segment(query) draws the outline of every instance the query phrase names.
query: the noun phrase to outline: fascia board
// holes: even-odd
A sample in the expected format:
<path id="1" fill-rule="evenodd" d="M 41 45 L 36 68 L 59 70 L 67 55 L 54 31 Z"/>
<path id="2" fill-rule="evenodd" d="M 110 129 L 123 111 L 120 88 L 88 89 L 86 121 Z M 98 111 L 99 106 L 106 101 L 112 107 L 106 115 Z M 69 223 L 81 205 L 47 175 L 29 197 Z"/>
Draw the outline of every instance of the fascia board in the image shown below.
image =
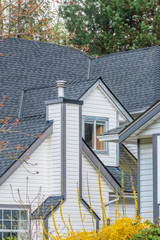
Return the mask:
<path id="1" fill-rule="evenodd" d="M 98 139 L 103 142 L 113 142 L 118 143 L 119 139 L 119 138 L 118 134 L 113 134 L 109 135 L 106 135 L 98 136 Z"/>

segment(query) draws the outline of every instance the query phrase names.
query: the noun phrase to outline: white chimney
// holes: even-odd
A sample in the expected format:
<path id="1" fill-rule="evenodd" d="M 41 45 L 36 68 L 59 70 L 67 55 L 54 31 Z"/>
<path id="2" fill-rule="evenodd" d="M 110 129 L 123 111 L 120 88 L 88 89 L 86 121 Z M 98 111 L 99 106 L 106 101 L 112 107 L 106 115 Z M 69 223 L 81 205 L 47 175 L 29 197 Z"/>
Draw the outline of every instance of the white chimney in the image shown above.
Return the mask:
<path id="1" fill-rule="evenodd" d="M 56 80 L 58 91 L 58 97 L 64 97 L 64 89 L 66 86 L 67 82 L 63 80 L 58 80 L 57 82 Z"/>

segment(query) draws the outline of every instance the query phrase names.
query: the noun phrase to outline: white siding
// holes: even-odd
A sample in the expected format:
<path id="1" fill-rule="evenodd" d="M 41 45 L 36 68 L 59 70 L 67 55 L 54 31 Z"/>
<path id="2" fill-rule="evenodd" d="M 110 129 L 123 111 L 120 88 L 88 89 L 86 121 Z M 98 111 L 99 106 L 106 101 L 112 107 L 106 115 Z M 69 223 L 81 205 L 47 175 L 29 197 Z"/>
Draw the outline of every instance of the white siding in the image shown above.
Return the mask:
<path id="1" fill-rule="evenodd" d="M 83 228 L 82 223 L 80 217 L 78 202 L 77 193 L 77 184 L 79 181 L 79 105 L 66 104 L 66 169 L 67 183 L 66 181 L 67 193 L 66 200 L 63 204 L 62 206 L 63 216 L 68 226 L 68 215 L 70 214 L 72 226 L 74 230 L 81 229 Z M 82 204 L 82 214 L 86 215 L 84 223 L 85 229 L 89 230 L 93 229 L 92 225 L 91 216 L 90 214 Z M 65 229 L 60 216 L 60 211 L 58 208 L 55 213 L 55 217 L 58 229 L 61 234 L 65 234 L 67 230 Z M 50 216 L 49 221 L 49 225 L 50 231 L 54 231 L 52 219 Z"/>
<path id="2" fill-rule="evenodd" d="M 83 188 L 82 191 L 82 195 L 86 202 L 89 203 L 88 194 L 88 187 L 89 185 L 89 189 L 91 198 L 91 202 L 93 210 L 97 213 L 100 218 L 102 219 L 102 214 L 100 198 L 99 192 L 98 177 L 98 172 L 97 170 L 87 157 L 83 154 L 82 157 L 82 177 L 83 181 L 82 184 Z M 107 203 L 109 200 L 109 193 L 113 193 L 114 191 L 112 187 L 110 185 L 104 178 L 105 177 L 101 176 L 101 184 L 103 196 L 104 203 Z M 87 178 L 88 180 L 88 185 L 87 182 Z M 108 215 L 108 212 L 105 213 Z M 101 221 L 100 224 L 101 226 Z"/>
<path id="3" fill-rule="evenodd" d="M 153 169 L 152 148 L 152 139 L 143 139 L 145 140 L 140 140 L 140 205 L 141 207 L 140 212 L 143 219 L 150 219 L 152 222 L 153 220 L 153 171 L 152 173 Z"/>
<path id="4" fill-rule="evenodd" d="M 0 204 L 16 204 L 20 202 L 20 197 L 21 197 L 23 204 L 29 204 L 29 203 L 28 196 L 30 200 L 31 203 L 35 197 L 36 198 L 35 200 L 32 205 L 32 209 L 37 208 L 40 203 L 46 198 L 47 198 L 50 193 L 51 189 L 49 172 L 51 163 L 48 150 L 48 146 L 50 143 L 50 139 L 46 139 L 31 156 L 30 160 L 29 160 L 27 166 L 25 163 L 24 165 L 27 169 L 27 170 L 21 165 L 0 187 Z M 39 197 L 36 197 L 40 190 L 41 187 L 41 191 Z M 13 196 L 11 189 L 10 185 L 12 185 L 13 192 Z M 28 178 L 28 190 L 27 187 L 27 176 Z M 18 193 L 18 189 L 19 189 L 20 195 L 19 197 Z M 36 174 L 37 170 L 40 173 Z"/>
<path id="5" fill-rule="evenodd" d="M 138 134 L 144 136 L 145 136 L 149 135 L 148 136 L 153 134 L 157 134 L 160 133 L 160 118 L 159 118 L 156 120 L 152 123 L 151 122 L 151 126 L 150 124 L 147 128 L 144 129 L 146 130 L 141 130 L 143 131 Z"/>
<path id="6" fill-rule="evenodd" d="M 49 114 L 49 120 L 53 120 L 53 136 L 51 140 L 50 148 L 50 152 L 52 161 L 51 163 L 52 165 L 49 172 L 50 172 L 50 183 L 52 187 L 52 192 L 51 194 L 57 195 L 61 195 L 61 104 L 53 104 L 55 105 L 50 105 L 48 106 Z"/>
<path id="7" fill-rule="evenodd" d="M 124 144 L 129 151 L 137 158 L 137 144 L 135 141 L 135 144 L 130 144 L 128 143 Z"/>
<path id="8" fill-rule="evenodd" d="M 135 217 L 135 206 L 134 199 L 132 198 L 126 198 L 125 201 L 125 206 L 126 216 L 131 218 L 134 217 Z M 111 219 L 111 221 L 112 223 L 115 219 L 115 203 L 113 203 L 109 205 L 109 215 Z M 119 214 L 123 214 L 122 202 L 120 199 L 118 202 L 118 212 Z M 110 198 L 110 201 L 114 199 L 115 198 Z"/>
<path id="9" fill-rule="evenodd" d="M 110 99 L 109 99 L 100 87 L 97 87 L 92 91 L 88 97 L 84 100 L 84 104 L 82 108 L 82 115 L 86 116 L 90 116 L 99 117 L 109 118 L 109 129 L 115 128 L 117 126 L 117 122 L 116 113 L 117 111 Z M 105 165 L 115 166 L 116 164 L 116 144 L 114 143 L 109 143 L 109 154 L 97 154 L 101 160 L 102 160 Z"/>

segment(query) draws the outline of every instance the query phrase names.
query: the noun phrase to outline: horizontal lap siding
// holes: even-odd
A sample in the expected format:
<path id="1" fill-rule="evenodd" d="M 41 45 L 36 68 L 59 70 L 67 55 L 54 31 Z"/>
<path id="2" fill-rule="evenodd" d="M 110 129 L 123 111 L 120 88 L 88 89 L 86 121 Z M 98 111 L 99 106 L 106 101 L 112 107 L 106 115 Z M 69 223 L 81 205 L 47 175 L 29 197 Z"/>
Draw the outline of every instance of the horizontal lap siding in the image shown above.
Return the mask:
<path id="1" fill-rule="evenodd" d="M 61 193 L 61 104 L 53 104 L 55 105 L 50 105 L 48 106 L 49 110 L 49 120 L 53 120 L 53 134 L 51 139 L 50 150 L 50 156 L 52 160 L 52 161 L 49 172 L 51 189 L 51 194 L 54 195 L 60 195 Z"/>
<path id="2" fill-rule="evenodd" d="M 97 213 L 100 218 L 102 219 L 102 213 L 100 199 L 99 191 L 98 178 L 98 171 L 86 156 L 83 153 L 82 158 L 82 195 L 86 202 L 89 203 L 88 192 L 88 185 L 91 198 L 91 202 L 93 210 Z M 104 178 L 105 177 L 101 176 L 101 184 L 103 196 L 104 203 L 108 202 L 109 200 L 109 193 L 113 193 L 113 189 L 112 188 L 109 184 Z M 87 180 L 88 178 L 88 182 L 87 184 Z"/>
<path id="3" fill-rule="evenodd" d="M 142 135 L 140 134 L 144 135 L 149 135 L 156 134 L 160 133 L 160 119 L 157 119 L 156 121 L 149 126 L 143 131 L 139 134 Z"/>
<path id="4" fill-rule="evenodd" d="M 72 226 L 74 230 L 81 230 L 83 226 L 81 221 L 77 195 L 77 184 L 79 181 L 79 105 L 67 104 L 66 105 L 66 185 L 67 189 L 66 200 L 62 205 L 62 210 L 64 219 L 67 225 L 69 227 L 68 220 L 69 222 L 68 215 L 70 215 L 71 221 Z M 89 211 L 81 204 L 81 207 L 82 215 L 85 216 L 84 226 L 86 230 L 90 230 L 93 229 L 91 215 Z M 59 209 L 57 209 L 55 213 L 55 218 L 58 230 L 59 230 L 60 234 L 64 234 L 68 231 L 67 230 L 62 222 Z M 55 235 L 52 218 L 51 216 L 49 219 L 49 225 L 50 231 L 53 231 Z M 95 223 L 95 218 L 94 221 Z"/>
<path id="5" fill-rule="evenodd" d="M 18 204 L 20 201 L 20 197 L 21 195 L 21 197 L 23 204 L 29 204 L 29 201 L 26 199 L 29 197 L 31 203 L 35 197 L 36 198 L 32 205 L 32 209 L 37 208 L 40 203 L 46 198 L 47 198 L 50 193 L 50 178 L 48 174 L 50 170 L 51 160 L 49 156 L 48 147 L 50 143 L 50 139 L 46 139 L 31 156 L 29 162 L 28 160 L 28 165 L 24 164 L 27 169 L 27 170 L 22 166 L 21 166 L 2 184 L 0 188 L 0 204 Z M 14 198 L 13 200 L 13 198 L 10 186 L 10 183 L 12 186 Z M 19 196 L 18 195 L 17 189 L 19 189 L 20 195 L 20 196 Z M 27 188 L 27 176 L 28 178 L 28 191 Z M 38 171 L 40 173 L 36 174 L 34 174 Z M 38 195 L 39 190 L 40 194 Z"/>
<path id="6" fill-rule="evenodd" d="M 137 158 L 137 142 L 134 143 L 136 144 L 124 144 L 126 147 L 134 156 L 135 157 Z"/>
<path id="7" fill-rule="evenodd" d="M 135 217 L 135 206 L 134 199 L 132 198 L 128 199 L 127 197 L 125 200 L 125 204 L 126 216 L 131 217 Z M 111 222 L 113 222 L 115 219 L 115 203 L 110 204 L 107 208 L 109 208 L 109 217 L 111 218 Z M 123 214 L 122 202 L 120 199 L 118 202 L 118 212 L 119 214 Z M 114 199 L 115 198 L 110 198 L 110 201 Z"/>
<path id="8" fill-rule="evenodd" d="M 143 219 L 150 219 L 152 222 L 153 218 L 153 168 L 152 149 L 152 139 L 143 139 L 145 140 L 140 140 L 140 205 L 141 207 L 140 212 L 142 216 Z"/>
<path id="9" fill-rule="evenodd" d="M 96 87 L 91 94 L 84 100 L 84 104 L 82 108 L 82 115 L 86 116 L 90 116 L 99 117 L 109 118 L 109 129 L 115 128 L 117 125 L 116 113 L 117 111 L 109 99 L 104 93 L 103 90 L 102 91 L 100 87 Z M 101 160 L 102 160 L 105 165 L 109 165 L 114 166 L 116 165 L 116 144 L 114 143 L 109 143 L 109 154 L 97 154 Z"/>

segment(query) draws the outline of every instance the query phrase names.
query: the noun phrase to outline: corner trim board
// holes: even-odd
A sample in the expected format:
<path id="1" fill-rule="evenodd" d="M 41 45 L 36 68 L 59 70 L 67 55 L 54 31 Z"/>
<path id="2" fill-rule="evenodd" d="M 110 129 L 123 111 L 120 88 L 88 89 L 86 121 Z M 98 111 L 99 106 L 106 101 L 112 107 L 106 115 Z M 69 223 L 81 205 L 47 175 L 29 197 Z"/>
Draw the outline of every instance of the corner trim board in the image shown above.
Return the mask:
<path id="1" fill-rule="evenodd" d="M 157 161 L 158 161 L 157 154 L 157 136 L 160 136 L 160 134 L 156 134 L 154 135 L 153 136 L 153 144 L 152 142 L 153 146 L 153 219 L 154 223 L 158 218 L 159 217 L 159 213 L 158 196 L 158 191 L 157 187 L 158 189 L 157 178 L 157 164 L 158 166 Z"/>
<path id="2" fill-rule="evenodd" d="M 138 139 L 137 142 L 137 146 L 138 160 L 137 158 L 138 162 L 138 170 L 137 174 L 138 186 L 138 214 L 141 214 L 140 207 L 141 209 L 140 200 L 141 195 L 140 192 L 141 190 L 140 185 L 140 139 Z"/>

